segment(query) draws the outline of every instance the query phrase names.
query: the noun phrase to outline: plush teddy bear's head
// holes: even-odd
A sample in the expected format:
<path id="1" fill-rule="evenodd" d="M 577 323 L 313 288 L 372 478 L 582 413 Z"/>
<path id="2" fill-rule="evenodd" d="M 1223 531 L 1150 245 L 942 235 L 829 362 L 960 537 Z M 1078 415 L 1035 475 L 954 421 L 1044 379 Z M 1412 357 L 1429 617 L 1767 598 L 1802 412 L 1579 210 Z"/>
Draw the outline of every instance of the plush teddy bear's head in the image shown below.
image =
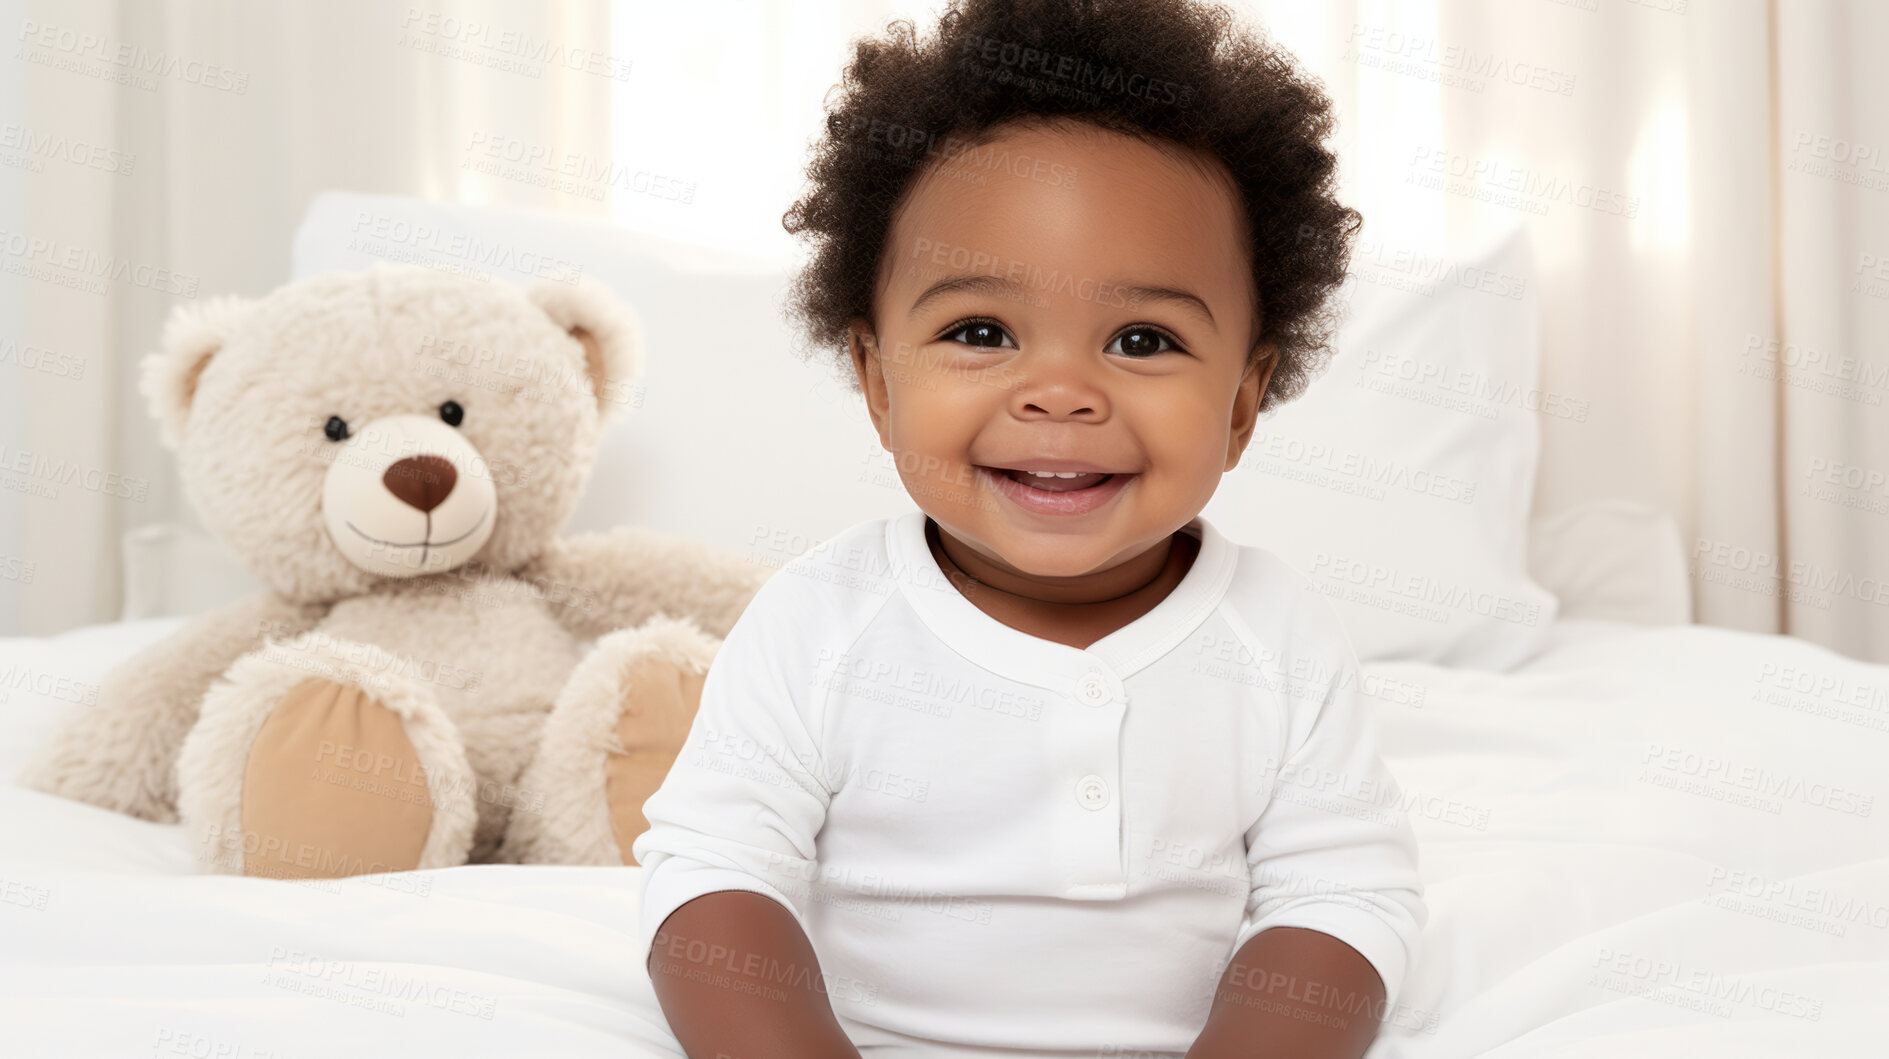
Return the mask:
<path id="1" fill-rule="evenodd" d="M 144 358 L 142 385 L 168 445 L 178 451 L 186 492 L 208 528 L 226 542 L 253 575 L 289 599 L 321 603 L 360 593 L 384 580 L 447 571 L 473 560 L 499 570 L 517 569 L 552 541 L 581 498 L 604 423 L 625 406 L 642 364 L 641 329 L 635 314 L 594 283 L 545 282 L 526 290 L 500 282 L 458 277 L 420 266 L 379 264 L 363 272 L 327 274 L 281 287 L 258 299 L 219 298 L 177 308 L 167 322 L 160 350 Z"/>

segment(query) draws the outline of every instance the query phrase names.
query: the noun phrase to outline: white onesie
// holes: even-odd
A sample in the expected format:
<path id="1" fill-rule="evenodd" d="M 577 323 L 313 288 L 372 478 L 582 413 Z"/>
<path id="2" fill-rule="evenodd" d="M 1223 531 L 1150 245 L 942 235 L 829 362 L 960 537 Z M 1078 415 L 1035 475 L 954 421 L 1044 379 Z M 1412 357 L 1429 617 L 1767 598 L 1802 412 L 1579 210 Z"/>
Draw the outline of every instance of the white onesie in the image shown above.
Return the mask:
<path id="1" fill-rule="evenodd" d="M 709 671 L 686 747 L 645 810 L 651 826 L 632 846 L 644 872 L 640 936 L 646 947 L 668 914 L 697 895 L 729 889 L 756 891 L 785 905 L 813 943 L 825 992 L 849 1034 L 910 1043 L 922 1055 L 1182 1055 L 1202 1029 L 1227 962 L 1253 934 L 1273 926 L 1309 927 L 1343 940 L 1375 966 L 1394 1002 L 1425 917 L 1415 839 L 1397 786 L 1380 760 L 1354 654 L 1335 612 L 1305 578 L 1266 550 L 1229 541 L 1201 516 L 1184 527 L 1202 543 L 1181 583 L 1149 612 L 1083 650 L 1030 635 L 989 617 L 947 581 L 926 543 L 923 511 L 858 523 L 788 563 L 767 581 L 730 631 Z M 720 954 L 711 972 L 735 980 L 800 984 L 802 969 L 768 965 L 749 954 Z"/>

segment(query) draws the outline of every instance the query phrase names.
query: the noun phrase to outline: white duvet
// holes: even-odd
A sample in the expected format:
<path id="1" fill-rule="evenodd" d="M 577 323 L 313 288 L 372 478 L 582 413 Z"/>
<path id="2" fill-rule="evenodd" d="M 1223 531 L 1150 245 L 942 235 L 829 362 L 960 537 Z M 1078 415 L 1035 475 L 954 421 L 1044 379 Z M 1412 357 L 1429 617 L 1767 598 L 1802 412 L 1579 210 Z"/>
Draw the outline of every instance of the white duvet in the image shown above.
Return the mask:
<path id="1" fill-rule="evenodd" d="M 1405 664 L 1368 667 L 1387 757 L 1417 828 L 1430 913 L 1421 949 L 1371 1059 L 1477 1056 L 1889 1056 L 1889 724 L 1889 667 L 1863 665 L 1795 640 L 1705 628 L 1561 622 L 1546 653 L 1507 676 Z M 674 1054 L 642 972 L 632 965 L 637 869 L 477 866 L 313 884 L 194 875 L 180 831 L 5 785 L 0 789 L 0 1055 L 289 1057 L 345 1054 L 637 1056 Z M 0 640 L 0 775 L 12 776 L 32 747 L 114 661 L 177 626 L 172 619 L 90 628 L 43 640 Z"/>

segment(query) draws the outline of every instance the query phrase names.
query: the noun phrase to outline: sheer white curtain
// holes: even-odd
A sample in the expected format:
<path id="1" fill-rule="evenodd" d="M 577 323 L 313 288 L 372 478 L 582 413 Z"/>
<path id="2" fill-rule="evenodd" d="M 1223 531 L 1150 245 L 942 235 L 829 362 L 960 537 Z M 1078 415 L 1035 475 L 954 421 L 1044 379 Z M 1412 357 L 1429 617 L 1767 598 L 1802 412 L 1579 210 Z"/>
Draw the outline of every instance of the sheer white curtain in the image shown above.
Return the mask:
<path id="1" fill-rule="evenodd" d="M 1356 268 L 1396 271 L 1414 260 L 1455 260 L 1510 223 L 1529 228 L 1545 319 L 1542 387 L 1563 401 L 1546 415 L 1537 512 L 1622 496 L 1670 512 L 1688 537 L 1698 621 L 1794 634 L 1861 656 L 1889 661 L 1889 294 L 1889 80 L 1868 50 L 1889 39 L 1889 7 L 1864 0 L 1239 0 L 1237 4 L 1325 79 L 1339 107 L 1345 193 L 1368 219 Z M 649 0 L 561 5 L 344 3 L 293 5 L 11 2 L 0 7 L 13 51 L 0 59 L 0 132 L 29 144 L 64 136 L 64 154 L 0 146 L 0 343 L 0 475 L 0 630 L 47 632 L 116 615 L 119 533 L 150 521 L 187 520 L 136 395 L 133 367 L 179 294 L 260 293 L 286 278 L 289 235 L 310 195 L 330 187 L 559 208 L 788 261 L 795 249 L 780 227 L 850 39 L 897 17 L 932 18 L 937 0 Z M 542 183 L 515 162 L 548 156 L 626 178 Z M 156 78 L 125 69 L 124 49 L 184 59 Z M 81 290 L 101 260 L 130 267 Z"/>
<path id="2" fill-rule="evenodd" d="M 893 18 L 909 18 L 922 28 L 944 5 L 926 0 L 709 0 L 685 4 L 636 0 L 613 8 L 615 46 L 638 55 L 640 79 L 621 86 L 614 121 L 617 154 L 645 159 L 650 170 L 672 172 L 695 186 L 692 210 L 674 210 L 657 194 L 625 194 L 614 199 L 613 216 L 627 225 L 784 261 L 797 257 L 797 245 L 781 226 L 781 217 L 801 190 L 808 144 L 823 127 L 822 100 L 838 80 L 854 37 L 879 31 Z"/>
<path id="3" fill-rule="evenodd" d="M 1396 268 L 1397 254 L 1459 255 L 1493 230 L 1519 220 L 1530 232 L 1544 317 L 1542 389 L 1562 399 L 1540 419 L 1544 440 L 1535 509 L 1550 514 L 1595 499 L 1626 497 L 1671 512 L 1687 536 L 1697 621 L 1759 631 L 1788 632 L 1860 657 L 1889 662 L 1889 238 L 1889 78 L 1875 54 L 1889 37 L 1889 6 L 1862 0 L 1542 0 L 1534 2 L 1332 2 L 1314 6 L 1281 0 L 1247 6 L 1327 81 L 1340 105 L 1347 186 L 1367 220 L 1363 268 Z"/>

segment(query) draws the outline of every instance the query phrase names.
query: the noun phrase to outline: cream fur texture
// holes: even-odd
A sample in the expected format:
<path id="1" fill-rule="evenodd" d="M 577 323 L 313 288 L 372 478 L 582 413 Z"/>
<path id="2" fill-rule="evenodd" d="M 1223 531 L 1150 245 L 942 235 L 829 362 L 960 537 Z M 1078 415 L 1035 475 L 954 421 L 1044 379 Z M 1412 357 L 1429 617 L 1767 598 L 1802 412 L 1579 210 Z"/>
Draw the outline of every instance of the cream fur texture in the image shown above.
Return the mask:
<path id="1" fill-rule="evenodd" d="M 305 636 L 271 643 L 238 661 L 205 696 L 200 718 L 179 750 L 178 772 L 193 778 L 180 795 L 180 816 L 190 822 L 198 866 L 204 871 L 241 874 L 245 853 L 255 851 L 260 837 L 243 833 L 241 815 L 241 794 L 248 750 L 274 706 L 296 685 L 315 678 L 358 687 L 399 716 L 419 758 L 433 803 L 435 819 L 417 868 L 449 867 L 464 862 L 477 817 L 477 784 L 457 733 L 421 683 L 396 672 L 395 659 L 377 647 Z"/>
<path id="2" fill-rule="evenodd" d="M 619 849 L 604 801 L 594 796 L 590 778 L 604 774 L 608 755 L 616 748 L 620 706 L 635 690 L 624 685 L 625 675 L 638 659 L 655 655 L 695 673 L 706 673 L 719 646 L 719 639 L 707 635 L 686 620 L 658 617 L 637 628 L 618 631 L 601 638 L 567 683 L 562 699 L 544 728 L 541 753 L 526 772 L 522 787 L 547 793 L 542 811 L 516 817 L 498 860 L 523 863 L 593 864 L 620 862 L 629 851 Z"/>
<path id="3" fill-rule="evenodd" d="M 566 538 L 558 535 L 586 488 L 604 423 L 629 409 L 628 393 L 645 361 L 637 315 L 594 281 L 518 288 L 410 265 L 382 265 L 290 283 L 256 299 L 221 297 L 176 309 L 143 367 L 142 389 L 178 459 L 186 493 L 203 522 L 268 590 L 198 619 L 108 674 L 97 700 L 41 749 L 20 779 L 28 786 L 145 818 L 188 823 L 192 844 L 239 824 L 243 766 L 258 729 L 288 688 L 314 674 L 358 686 L 400 716 L 437 796 L 425 867 L 544 854 L 564 863 L 620 863 L 606 824 L 598 842 L 605 781 L 598 750 L 581 739 L 543 741 L 544 733 L 613 728 L 629 690 L 610 682 L 604 660 L 649 649 L 707 658 L 772 570 L 689 539 L 631 528 Z M 434 522 L 470 475 L 480 477 L 481 504 L 492 504 L 490 534 L 469 558 L 435 552 Z M 335 544 L 350 518 L 324 519 L 325 501 L 375 515 L 376 558 Z M 410 423 L 420 415 L 449 429 L 370 432 L 374 423 Z M 205 871 L 241 871 L 227 850 L 201 853 Z M 342 459 L 371 462 L 336 485 L 331 474 Z M 452 439 L 429 452 L 425 437 Z M 574 678 L 587 653 L 597 660 Z"/>

